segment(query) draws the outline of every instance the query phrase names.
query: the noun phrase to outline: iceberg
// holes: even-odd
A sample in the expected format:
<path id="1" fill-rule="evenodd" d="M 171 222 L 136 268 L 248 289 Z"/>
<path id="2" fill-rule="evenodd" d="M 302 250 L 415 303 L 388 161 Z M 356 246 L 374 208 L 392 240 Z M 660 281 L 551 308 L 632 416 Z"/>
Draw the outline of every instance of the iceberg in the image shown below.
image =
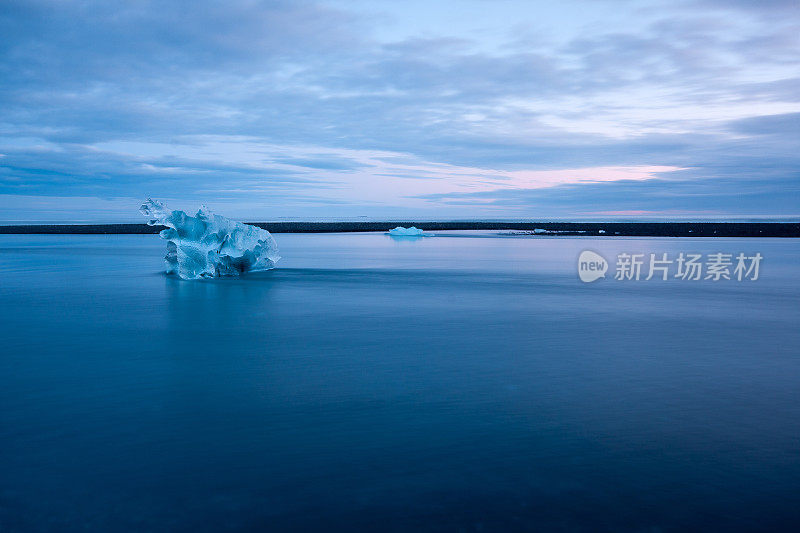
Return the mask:
<path id="1" fill-rule="evenodd" d="M 166 258 L 167 273 L 173 273 L 184 279 L 198 279 L 206 277 L 235 276 L 246 272 L 272 269 L 280 258 L 276 242 L 269 232 L 255 226 L 237 222 L 211 212 L 206 206 L 202 206 L 194 218 L 183 211 L 168 211 L 162 202 L 148 198 L 139 209 L 141 213 L 149 218 L 148 225 L 162 225 L 168 227 L 160 232 L 160 236 L 168 241 Z"/>
<path id="2" fill-rule="evenodd" d="M 424 231 L 413 226 L 408 228 L 399 226 L 390 230 L 387 234 L 394 236 L 423 236 Z"/>

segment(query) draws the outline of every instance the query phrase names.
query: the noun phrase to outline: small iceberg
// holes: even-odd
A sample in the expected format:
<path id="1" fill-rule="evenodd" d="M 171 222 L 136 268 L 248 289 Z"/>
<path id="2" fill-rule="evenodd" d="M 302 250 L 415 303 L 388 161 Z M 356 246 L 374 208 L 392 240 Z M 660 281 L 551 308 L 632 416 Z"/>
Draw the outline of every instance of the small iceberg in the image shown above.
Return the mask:
<path id="1" fill-rule="evenodd" d="M 246 272 L 272 269 L 280 258 L 276 242 L 269 232 L 255 226 L 237 222 L 211 212 L 206 206 L 202 206 L 194 218 L 183 211 L 168 211 L 162 202 L 147 198 L 140 208 L 140 212 L 149 218 L 148 225 L 162 225 L 168 227 L 160 232 L 160 236 L 168 241 L 166 258 L 167 273 L 173 273 L 184 279 L 198 279 L 206 277 L 235 276 Z"/>
<path id="2" fill-rule="evenodd" d="M 402 236 L 407 237 L 412 236 L 417 237 L 424 236 L 424 231 L 413 226 L 408 228 L 399 226 L 391 230 L 387 233 L 392 236 Z"/>

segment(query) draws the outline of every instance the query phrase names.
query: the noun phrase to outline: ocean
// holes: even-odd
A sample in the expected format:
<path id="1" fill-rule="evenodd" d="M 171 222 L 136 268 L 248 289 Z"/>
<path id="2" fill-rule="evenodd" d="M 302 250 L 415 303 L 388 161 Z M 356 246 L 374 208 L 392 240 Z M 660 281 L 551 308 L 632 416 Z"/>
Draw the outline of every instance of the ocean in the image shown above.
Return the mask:
<path id="1" fill-rule="evenodd" d="M 275 270 L 226 279 L 185 281 L 162 274 L 165 243 L 154 235 L 1 235 L 0 248 L 0 531 L 578 531 L 793 530 L 800 526 L 800 239 L 531 237 L 488 232 L 444 232 L 434 237 L 397 240 L 383 234 L 275 234 L 283 258 Z M 762 255 L 758 279 L 649 279 L 613 279 L 619 254 L 731 254 Z M 610 261 L 606 278 L 584 284 L 577 275 L 578 256 L 589 249 Z"/>

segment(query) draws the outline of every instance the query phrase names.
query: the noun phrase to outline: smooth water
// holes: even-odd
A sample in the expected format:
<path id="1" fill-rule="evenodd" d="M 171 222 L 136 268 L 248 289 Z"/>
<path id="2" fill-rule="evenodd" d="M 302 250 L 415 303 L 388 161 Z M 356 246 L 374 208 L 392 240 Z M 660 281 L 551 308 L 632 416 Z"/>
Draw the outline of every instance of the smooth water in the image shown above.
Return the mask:
<path id="1" fill-rule="evenodd" d="M 800 241 L 772 239 L 622 239 L 538 238 L 456 233 L 406 242 L 378 234 L 275 235 L 284 257 L 276 270 L 235 279 L 184 281 L 162 275 L 164 243 L 155 236 L 0 236 L 0 531 L 215 531 L 247 529 L 277 531 L 599 531 L 788 530 L 800 527 Z M 618 252 L 759 252 L 765 257 L 759 281 L 578 281 L 575 258 L 587 247 L 611 258 Z"/>

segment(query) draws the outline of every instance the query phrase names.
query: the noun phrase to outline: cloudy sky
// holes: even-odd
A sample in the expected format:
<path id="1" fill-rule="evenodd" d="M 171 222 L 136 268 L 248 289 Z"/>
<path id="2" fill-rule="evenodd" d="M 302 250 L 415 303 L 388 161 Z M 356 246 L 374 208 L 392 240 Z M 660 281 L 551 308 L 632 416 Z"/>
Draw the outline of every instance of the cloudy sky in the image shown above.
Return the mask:
<path id="1" fill-rule="evenodd" d="M 480 0 L 383 2 L 376 0 L 175 2 L 125 1 L 0 1 L 0 220 L 138 221 L 137 206 L 145 196 L 164 199 L 175 208 L 193 209 L 204 202 L 220 213 L 251 220 L 322 217 L 508 218 L 656 216 L 731 217 L 800 215 L 800 4 L 797 0 L 535 1 Z"/>

